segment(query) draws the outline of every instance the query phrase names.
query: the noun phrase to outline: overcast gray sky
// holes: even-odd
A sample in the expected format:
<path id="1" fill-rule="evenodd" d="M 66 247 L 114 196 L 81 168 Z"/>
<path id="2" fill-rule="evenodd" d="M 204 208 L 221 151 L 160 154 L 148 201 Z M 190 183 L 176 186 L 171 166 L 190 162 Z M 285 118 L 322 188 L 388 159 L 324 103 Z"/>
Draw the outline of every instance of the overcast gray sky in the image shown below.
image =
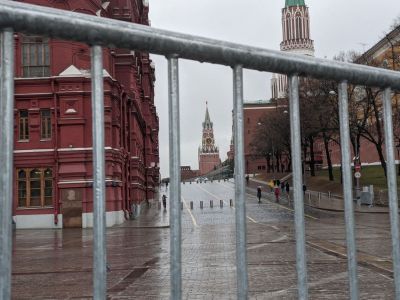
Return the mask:
<path id="1" fill-rule="evenodd" d="M 150 0 L 150 17 L 152 27 L 170 30 L 271 49 L 279 50 L 279 45 L 282 39 L 281 24 L 281 10 L 284 6 L 285 0 Z M 221 159 L 225 161 L 231 137 L 232 120 L 231 116 L 232 104 L 232 73 L 229 67 L 203 64 L 180 59 L 180 70 L 181 160 L 181 165 L 189 165 L 194 169 L 198 169 L 197 149 L 201 142 L 202 123 L 205 115 L 205 104 L 207 100 L 211 119 L 214 124 L 214 133 L 217 145 L 219 146 Z M 311 25 L 311 37 L 314 41 L 316 56 L 330 58 L 342 51 L 352 50 L 363 51 L 374 45 L 388 30 L 393 21 L 400 13 L 400 0 L 305 0 L 310 11 Z M 167 61 L 164 57 L 152 55 L 156 68 L 155 102 L 160 120 L 160 163 L 162 177 L 169 177 Z M 244 70 L 244 100 L 269 99 L 271 95 L 270 90 L 270 82 L 271 74 Z"/>

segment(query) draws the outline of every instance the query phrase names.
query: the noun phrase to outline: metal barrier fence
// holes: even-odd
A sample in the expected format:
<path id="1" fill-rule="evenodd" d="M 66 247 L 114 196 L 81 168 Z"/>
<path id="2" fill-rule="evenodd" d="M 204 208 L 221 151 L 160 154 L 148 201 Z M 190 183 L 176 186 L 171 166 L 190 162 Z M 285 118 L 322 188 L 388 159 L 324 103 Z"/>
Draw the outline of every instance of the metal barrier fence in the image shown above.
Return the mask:
<path id="1" fill-rule="evenodd" d="M 299 101 L 299 75 L 307 75 L 319 78 L 339 81 L 339 99 L 341 140 L 349 280 L 351 299 L 358 299 L 358 286 L 352 191 L 351 161 L 350 157 L 347 82 L 384 88 L 384 102 L 385 132 L 393 257 L 396 299 L 400 299 L 400 263 L 396 174 L 394 159 L 391 96 L 391 89 L 400 89 L 400 73 L 392 71 L 296 55 L 167 31 L 105 18 L 99 22 L 99 17 L 91 16 L 4 0 L 0 0 L 0 27 L 2 31 L 1 92 L 0 119 L 1 124 L 0 163 L 1 168 L 0 187 L 0 299 L 11 299 L 11 264 L 12 242 L 11 234 L 13 159 L 13 124 L 14 80 L 13 76 L 14 62 L 13 31 L 87 43 L 92 46 L 93 157 L 95 174 L 94 183 L 94 259 L 93 278 L 95 299 L 106 299 L 106 276 L 104 182 L 104 147 L 102 61 L 101 47 L 109 46 L 149 52 L 166 56 L 168 60 L 170 145 L 171 253 L 171 299 L 181 299 L 181 229 L 180 184 L 178 60 L 182 58 L 230 66 L 233 70 L 235 165 L 237 288 L 237 299 L 246 299 L 248 294 L 246 246 L 246 228 L 243 132 L 243 68 L 287 74 L 289 85 L 291 135 L 296 239 L 296 261 L 298 280 L 298 299 L 307 299 L 308 295 L 301 162 Z"/>

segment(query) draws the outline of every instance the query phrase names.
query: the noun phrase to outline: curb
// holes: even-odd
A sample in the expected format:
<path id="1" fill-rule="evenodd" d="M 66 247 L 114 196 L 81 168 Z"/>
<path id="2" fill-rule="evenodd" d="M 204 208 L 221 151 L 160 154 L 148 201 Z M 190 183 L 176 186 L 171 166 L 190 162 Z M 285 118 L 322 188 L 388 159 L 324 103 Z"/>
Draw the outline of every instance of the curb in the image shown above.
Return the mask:
<path id="1" fill-rule="evenodd" d="M 304 203 L 304 206 L 310 207 L 316 209 L 324 211 L 341 212 L 345 212 L 345 210 L 343 209 L 325 208 L 314 206 Z M 389 214 L 389 210 L 387 211 L 365 211 L 354 209 L 354 212 L 357 213 L 368 214 L 366 213 L 379 214 Z M 262 180 L 257 180 L 249 179 L 255 182 L 261 184 L 265 184 L 263 185 L 268 186 L 267 182 L 261 181 Z M 254 189 L 254 188 L 248 186 L 247 188 L 249 188 Z"/>

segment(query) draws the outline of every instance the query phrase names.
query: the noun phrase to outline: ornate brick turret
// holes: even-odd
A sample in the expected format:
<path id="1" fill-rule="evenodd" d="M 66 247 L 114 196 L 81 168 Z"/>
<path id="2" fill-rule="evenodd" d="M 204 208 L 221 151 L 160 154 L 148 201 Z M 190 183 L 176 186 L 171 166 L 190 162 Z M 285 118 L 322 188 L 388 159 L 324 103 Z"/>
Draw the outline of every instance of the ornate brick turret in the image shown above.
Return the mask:
<path id="1" fill-rule="evenodd" d="M 215 143 L 214 135 L 213 130 L 213 124 L 211 121 L 209 114 L 208 108 L 206 105 L 206 110 L 205 119 L 203 123 L 202 144 L 199 148 L 198 154 L 199 160 L 199 169 L 201 175 L 205 174 L 211 171 L 220 164 L 219 150 Z"/>
<path id="2" fill-rule="evenodd" d="M 309 11 L 304 0 L 286 0 L 285 6 L 282 10 L 282 27 L 283 39 L 280 45 L 281 51 L 288 51 L 293 53 L 314 56 L 314 42 L 310 38 L 310 24 Z M 271 82 L 272 98 L 277 99 L 286 97 L 287 93 L 287 79 L 285 75 L 274 74 Z"/>

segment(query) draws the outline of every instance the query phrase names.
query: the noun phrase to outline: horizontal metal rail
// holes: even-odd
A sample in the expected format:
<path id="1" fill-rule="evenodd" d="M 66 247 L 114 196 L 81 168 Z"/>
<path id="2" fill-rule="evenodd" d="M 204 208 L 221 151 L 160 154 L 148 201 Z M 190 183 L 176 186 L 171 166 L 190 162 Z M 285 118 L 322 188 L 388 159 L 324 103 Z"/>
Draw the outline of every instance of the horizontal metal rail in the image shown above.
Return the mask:
<path id="1" fill-rule="evenodd" d="M 359 297 L 358 284 L 356 248 L 354 226 L 354 212 L 351 189 L 351 174 L 349 156 L 349 132 L 347 83 L 351 83 L 385 88 L 384 100 L 386 149 L 388 161 L 388 178 L 396 299 L 400 299 L 400 262 L 396 176 L 394 166 L 393 130 L 391 116 L 391 89 L 400 90 L 400 73 L 371 67 L 291 54 L 152 28 L 145 26 L 104 18 L 99 23 L 99 17 L 16 2 L 0 0 L 0 27 L 4 32 L 1 78 L 0 119 L 1 123 L 0 158 L 1 167 L 6 166 L 0 180 L 0 299 L 10 299 L 11 271 L 11 229 L 10 225 L 12 197 L 12 152 L 13 120 L 12 116 L 13 98 L 13 41 L 12 30 L 20 32 L 85 43 L 92 46 L 93 112 L 99 116 L 93 117 L 94 149 L 104 149 L 104 123 L 102 111 L 103 93 L 101 70 L 102 46 L 139 50 L 167 56 L 169 61 L 170 170 L 171 184 L 171 299 L 182 299 L 181 243 L 180 182 L 179 120 L 179 93 L 178 62 L 179 58 L 219 64 L 233 67 L 234 81 L 234 119 L 236 198 L 237 295 L 238 299 L 246 299 L 248 295 L 245 208 L 243 116 L 243 68 L 289 75 L 289 94 L 292 156 L 296 237 L 296 259 L 299 299 L 308 299 L 307 259 L 305 243 L 304 196 L 302 189 L 299 96 L 299 76 L 307 75 L 322 79 L 330 79 L 339 82 L 339 105 L 341 128 L 341 152 L 344 164 L 344 193 L 349 281 L 351 300 Z M 104 151 L 94 151 L 95 188 L 94 199 L 94 299 L 104 299 L 106 292 L 106 265 L 104 207 Z"/>
<path id="2" fill-rule="evenodd" d="M 244 68 L 286 74 L 309 75 L 316 78 L 340 81 L 345 80 L 350 83 L 380 87 L 390 87 L 400 90 L 400 73 L 393 71 L 346 63 L 271 50 L 185 34 L 152 28 L 147 26 L 110 19 L 98 17 L 77 13 L 4 0 L 0 0 L 0 28 L 12 27 L 15 31 L 77 41 L 89 44 L 147 51 L 155 54 L 166 55 L 177 55 L 182 58 L 231 66 L 240 65 Z"/>

